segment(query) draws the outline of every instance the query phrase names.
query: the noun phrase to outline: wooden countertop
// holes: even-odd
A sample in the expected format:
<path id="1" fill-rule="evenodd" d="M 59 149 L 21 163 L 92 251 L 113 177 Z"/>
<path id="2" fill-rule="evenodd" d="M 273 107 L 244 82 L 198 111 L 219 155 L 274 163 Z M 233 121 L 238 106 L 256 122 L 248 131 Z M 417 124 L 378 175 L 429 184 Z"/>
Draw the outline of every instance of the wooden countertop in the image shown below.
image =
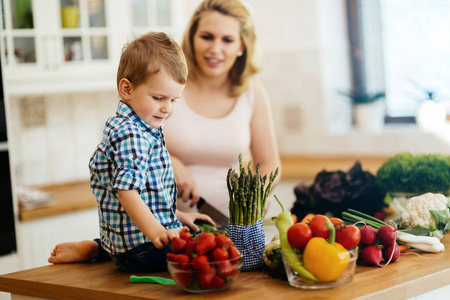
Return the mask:
<path id="1" fill-rule="evenodd" d="M 171 286 L 166 286 L 142 283 L 138 284 L 129 282 L 130 274 L 119 272 L 111 262 L 103 263 L 85 263 L 52 265 L 4 275 L 0 275 L 0 291 L 38 297 L 57 299 L 211 299 L 292 299 L 296 298 L 311 299 L 403 299 L 413 297 L 444 286 L 450 285 L 450 235 L 446 235 L 442 241 L 446 247 L 446 251 L 436 254 L 424 253 L 419 256 L 412 254 L 401 256 L 398 261 L 383 268 L 373 267 L 357 266 L 354 280 L 349 284 L 335 288 L 320 290 L 304 290 L 291 287 L 287 281 L 272 278 L 263 272 L 242 272 L 232 287 L 227 291 L 211 294 L 189 294 Z M 150 274 L 156 276 L 169 277 L 168 272 Z"/>

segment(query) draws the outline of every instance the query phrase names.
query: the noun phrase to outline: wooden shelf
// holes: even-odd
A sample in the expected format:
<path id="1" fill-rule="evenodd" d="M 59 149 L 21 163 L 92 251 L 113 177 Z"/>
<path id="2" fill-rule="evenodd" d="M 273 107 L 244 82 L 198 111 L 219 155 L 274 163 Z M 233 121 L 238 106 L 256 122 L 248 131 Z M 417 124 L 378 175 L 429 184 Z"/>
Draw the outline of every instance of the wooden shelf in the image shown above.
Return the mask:
<path id="1" fill-rule="evenodd" d="M 58 185 L 47 186 L 39 187 L 40 190 L 54 194 L 56 202 L 56 205 L 53 206 L 28 209 L 19 208 L 19 217 L 21 221 L 25 221 L 62 214 L 97 207 L 97 203 L 91 190 L 89 181 L 83 181 L 81 182 L 77 182 Z"/>
<path id="2" fill-rule="evenodd" d="M 353 166 L 356 161 L 360 161 L 363 169 L 368 171 L 375 175 L 377 170 L 388 157 L 378 156 L 365 156 L 361 157 L 353 156 L 294 156 L 281 156 L 282 174 L 282 179 L 313 179 L 317 174 L 323 170 L 331 171 L 336 170 L 348 171 Z M 97 204 L 91 190 L 89 181 L 78 182 L 56 185 L 37 187 L 43 191 L 55 194 L 56 206 L 27 209 L 20 208 L 19 212 L 19 217 L 21 221 L 26 221 L 60 214 L 73 212 L 85 209 L 96 208 Z"/>
<path id="3" fill-rule="evenodd" d="M 300 178 L 313 179 L 320 172 L 324 170 L 330 171 L 334 171 L 338 170 L 347 171 L 353 166 L 356 161 L 360 162 L 364 171 L 368 171 L 374 175 L 376 175 L 376 173 L 379 168 L 389 156 L 297 156 L 287 156 L 285 155 L 281 157 L 282 173 L 282 178 L 287 179 L 295 179 Z"/>

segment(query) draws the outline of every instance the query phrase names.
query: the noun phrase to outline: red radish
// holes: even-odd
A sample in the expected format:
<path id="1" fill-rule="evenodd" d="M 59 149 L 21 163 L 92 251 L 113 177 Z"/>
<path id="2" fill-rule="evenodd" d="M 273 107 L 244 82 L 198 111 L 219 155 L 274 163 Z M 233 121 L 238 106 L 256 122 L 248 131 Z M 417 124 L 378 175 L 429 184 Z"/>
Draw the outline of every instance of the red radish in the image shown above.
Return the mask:
<path id="1" fill-rule="evenodd" d="M 385 246 L 387 246 L 391 245 L 395 243 L 397 239 L 397 234 L 396 229 L 389 225 L 382 225 L 378 230 L 377 236 L 381 243 Z"/>
<path id="2" fill-rule="evenodd" d="M 374 217 L 382 221 L 386 220 L 385 219 L 385 215 L 381 212 L 376 212 L 374 215 Z"/>
<path id="3" fill-rule="evenodd" d="M 368 225 L 365 225 L 360 228 L 361 238 L 359 243 L 363 245 L 371 245 L 375 243 L 377 238 L 377 232 L 372 226 Z"/>
<path id="4" fill-rule="evenodd" d="M 387 246 L 384 247 L 382 253 L 383 251 L 383 258 L 386 262 L 390 260 L 391 263 L 396 261 L 398 258 L 400 254 L 400 252 L 399 247 L 397 243 L 394 243 L 394 244 Z M 392 259 L 391 257 L 392 254 Z M 395 253 L 392 253 L 393 252 Z"/>
<path id="5" fill-rule="evenodd" d="M 371 245 L 364 248 L 361 253 L 361 257 L 364 263 L 370 266 L 375 265 L 379 267 L 382 267 L 380 263 L 381 263 L 382 257 L 382 252 L 380 248 L 375 245 Z"/>

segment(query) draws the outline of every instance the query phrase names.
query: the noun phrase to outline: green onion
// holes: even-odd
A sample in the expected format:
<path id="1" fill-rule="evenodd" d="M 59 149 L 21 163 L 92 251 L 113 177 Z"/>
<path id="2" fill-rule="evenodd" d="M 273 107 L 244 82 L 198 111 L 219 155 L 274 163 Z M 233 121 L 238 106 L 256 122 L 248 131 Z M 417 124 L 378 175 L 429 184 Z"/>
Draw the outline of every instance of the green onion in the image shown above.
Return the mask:
<path id="1" fill-rule="evenodd" d="M 382 225 L 377 222 L 373 222 L 372 220 L 368 219 L 358 216 L 352 214 L 347 212 L 343 212 L 342 215 L 342 219 L 347 222 L 350 223 L 364 222 L 367 225 L 369 225 L 375 228 L 375 229 L 379 229 Z"/>
<path id="2" fill-rule="evenodd" d="M 361 212 L 352 209 L 348 209 L 347 211 L 352 214 L 358 216 L 359 216 L 368 220 L 370 220 L 374 222 L 379 224 L 381 226 L 386 225 L 388 224 L 376 218 Z"/>
<path id="3" fill-rule="evenodd" d="M 428 236 L 419 236 L 422 235 L 422 231 L 420 235 L 416 232 L 411 231 L 410 233 L 399 231 L 397 231 L 397 240 L 398 242 L 426 252 L 432 252 L 436 253 L 439 252 L 444 251 L 444 246 L 436 237 Z M 352 209 L 348 209 L 347 212 L 342 212 L 342 218 L 345 222 L 352 223 L 363 222 L 367 225 L 371 226 L 377 230 L 382 226 L 388 224 L 380 220 L 368 215 L 358 211 Z"/>

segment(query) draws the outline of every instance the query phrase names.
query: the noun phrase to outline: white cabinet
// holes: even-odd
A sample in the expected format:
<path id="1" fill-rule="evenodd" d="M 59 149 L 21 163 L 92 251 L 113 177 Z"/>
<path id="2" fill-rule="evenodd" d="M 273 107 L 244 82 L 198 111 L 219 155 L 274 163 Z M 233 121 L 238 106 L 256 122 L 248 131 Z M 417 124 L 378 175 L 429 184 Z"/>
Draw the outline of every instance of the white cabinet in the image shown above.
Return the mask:
<path id="1" fill-rule="evenodd" d="M 91 209 L 50 217 L 28 221 L 19 223 L 18 230 L 18 246 L 20 261 L 20 269 L 28 269 L 38 267 L 49 264 L 47 260 L 55 245 L 59 243 L 84 240 L 91 240 L 99 237 L 99 230 L 97 208 Z"/>
<path id="2" fill-rule="evenodd" d="M 13 254 L 6 255 L 4 256 L 0 256 L 0 275 L 15 272 L 20 270 L 19 265 L 19 257 L 17 253 L 13 253 Z M 0 292 L 0 300 L 9 300 L 12 298 L 11 297 L 10 293 L 2 292 Z"/>
<path id="3" fill-rule="evenodd" d="M 0 256 L 0 275 L 3 274 L 14 272 L 19 270 L 19 258 L 17 253 L 11 253 L 11 254 Z"/>
<path id="4" fill-rule="evenodd" d="M 183 31 L 186 19 L 183 0 L 116 0 L 112 1 L 100 0 L 0 0 L 2 12 L 0 38 L 1 52 L 0 57 L 4 68 L 8 94 L 26 94 L 61 92 L 71 92 L 91 90 L 115 89 L 115 73 L 123 44 L 136 35 L 151 31 L 163 31 L 178 39 Z"/>

